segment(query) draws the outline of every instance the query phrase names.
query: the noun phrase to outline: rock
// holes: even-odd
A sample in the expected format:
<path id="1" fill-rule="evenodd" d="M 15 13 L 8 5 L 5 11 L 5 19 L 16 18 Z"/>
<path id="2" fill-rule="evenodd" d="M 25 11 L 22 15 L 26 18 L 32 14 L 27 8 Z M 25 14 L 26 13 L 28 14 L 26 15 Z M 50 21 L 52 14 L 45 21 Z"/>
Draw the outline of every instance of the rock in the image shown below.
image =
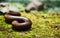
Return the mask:
<path id="1" fill-rule="evenodd" d="M 8 12 L 13 11 L 13 14 L 15 12 L 19 12 L 19 9 L 15 7 L 11 6 L 9 6 L 7 7 L 0 8 L 2 9 L 0 11 L 4 14 L 5 13 L 10 13 Z"/>
<path id="2" fill-rule="evenodd" d="M 0 3 L 0 7 L 4 7 L 8 6 L 8 3 Z"/>
<path id="3" fill-rule="evenodd" d="M 37 0 L 33 0 L 30 4 L 29 3 L 25 9 L 26 12 L 30 12 L 32 9 L 34 11 L 35 10 L 39 11 L 44 9 L 44 5 L 40 2 Z"/>

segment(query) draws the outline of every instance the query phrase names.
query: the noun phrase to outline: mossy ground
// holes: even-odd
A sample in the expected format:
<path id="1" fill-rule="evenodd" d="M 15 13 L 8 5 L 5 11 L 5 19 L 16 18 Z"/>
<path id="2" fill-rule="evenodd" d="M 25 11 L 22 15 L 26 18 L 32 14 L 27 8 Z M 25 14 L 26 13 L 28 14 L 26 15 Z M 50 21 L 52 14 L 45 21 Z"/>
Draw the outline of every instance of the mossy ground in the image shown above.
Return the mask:
<path id="1" fill-rule="evenodd" d="M 51 26 L 55 24 L 59 24 L 60 23 L 60 19 L 59 16 L 50 14 L 47 13 L 43 18 L 42 15 L 43 13 L 44 15 L 44 12 L 34 13 L 27 13 L 23 12 L 22 14 L 21 12 L 22 16 L 29 18 L 32 22 L 32 26 L 31 30 L 27 31 L 18 32 L 13 30 L 12 29 L 12 25 L 10 24 L 5 23 L 5 20 L 3 15 L 0 15 L 0 38 L 60 38 L 60 29 L 55 28 L 51 28 Z"/>

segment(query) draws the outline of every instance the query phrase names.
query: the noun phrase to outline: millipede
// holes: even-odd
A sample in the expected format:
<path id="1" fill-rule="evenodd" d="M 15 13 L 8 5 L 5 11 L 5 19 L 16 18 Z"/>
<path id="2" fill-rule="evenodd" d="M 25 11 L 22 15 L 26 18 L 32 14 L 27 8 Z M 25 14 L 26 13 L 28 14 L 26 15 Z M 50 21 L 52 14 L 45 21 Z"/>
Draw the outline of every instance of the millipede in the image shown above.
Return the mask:
<path id="1" fill-rule="evenodd" d="M 5 22 L 9 24 L 12 24 L 12 27 L 13 29 L 22 30 L 30 29 L 32 24 L 32 21 L 28 18 L 21 16 L 20 12 L 15 11 L 7 9 L 10 10 L 4 14 Z M 3 4 L 2 6 L 4 6 Z"/>

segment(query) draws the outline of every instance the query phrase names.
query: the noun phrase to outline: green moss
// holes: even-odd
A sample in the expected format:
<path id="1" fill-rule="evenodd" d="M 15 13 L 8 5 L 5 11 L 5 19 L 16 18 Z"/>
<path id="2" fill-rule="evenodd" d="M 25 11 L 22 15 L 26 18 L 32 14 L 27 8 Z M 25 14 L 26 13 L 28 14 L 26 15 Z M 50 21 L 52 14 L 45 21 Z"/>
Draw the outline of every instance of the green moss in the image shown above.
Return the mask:
<path id="1" fill-rule="evenodd" d="M 45 14 L 43 12 L 35 13 L 24 13 L 26 12 L 22 13 L 21 12 L 22 16 L 29 18 L 32 22 L 32 26 L 31 30 L 28 31 L 18 32 L 12 30 L 12 25 L 10 24 L 5 23 L 5 20 L 3 15 L 0 15 L 0 38 L 55 38 L 53 37 L 59 38 L 60 36 L 56 36 L 57 33 L 59 35 L 60 32 L 58 28 L 58 30 L 53 28 L 51 28 L 51 25 L 58 23 L 60 23 L 60 19 L 57 15 L 53 16 L 50 14 L 46 14 L 46 16 L 44 17 L 42 17 L 42 14 Z"/>

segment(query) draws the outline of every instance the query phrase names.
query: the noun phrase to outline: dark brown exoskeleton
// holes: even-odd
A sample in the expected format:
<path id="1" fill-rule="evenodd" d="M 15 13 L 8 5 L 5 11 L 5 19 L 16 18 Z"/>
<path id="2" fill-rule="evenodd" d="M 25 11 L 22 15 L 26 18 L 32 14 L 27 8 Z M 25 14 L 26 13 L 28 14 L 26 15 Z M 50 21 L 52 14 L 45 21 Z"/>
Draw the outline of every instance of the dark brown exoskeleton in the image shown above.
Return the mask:
<path id="1" fill-rule="evenodd" d="M 12 28 L 15 30 L 20 30 L 18 31 L 30 29 L 32 24 L 31 20 L 25 17 L 22 17 L 20 13 L 18 12 L 12 11 L 10 10 L 9 12 L 4 15 L 5 19 L 5 22 L 11 24 L 12 24 Z"/>

